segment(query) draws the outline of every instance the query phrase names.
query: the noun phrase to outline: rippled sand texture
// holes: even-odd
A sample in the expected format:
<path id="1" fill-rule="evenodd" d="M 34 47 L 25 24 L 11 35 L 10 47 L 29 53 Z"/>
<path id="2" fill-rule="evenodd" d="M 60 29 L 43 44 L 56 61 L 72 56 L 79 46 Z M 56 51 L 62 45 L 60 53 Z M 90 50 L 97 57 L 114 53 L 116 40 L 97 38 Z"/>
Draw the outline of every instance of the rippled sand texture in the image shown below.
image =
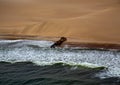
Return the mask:
<path id="1" fill-rule="evenodd" d="M 78 42 L 96 42 L 109 43 L 107 42 L 116 43 L 120 43 L 120 1 L 118 0 L 0 0 L 0 34 L 6 34 L 25 35 L 45 36 L 53 37 L 57 37 L 64 36 L 78 39 Z"/>

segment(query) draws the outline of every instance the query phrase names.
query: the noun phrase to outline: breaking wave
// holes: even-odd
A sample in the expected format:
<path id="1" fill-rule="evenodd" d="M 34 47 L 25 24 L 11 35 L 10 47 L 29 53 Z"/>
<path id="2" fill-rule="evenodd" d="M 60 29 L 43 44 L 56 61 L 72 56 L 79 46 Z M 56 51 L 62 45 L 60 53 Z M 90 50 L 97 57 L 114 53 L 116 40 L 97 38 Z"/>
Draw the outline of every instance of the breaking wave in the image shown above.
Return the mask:
<path id="1" fill-rule="evenodd" d="M 95 75 L 101 77 L 99 78 L 114 77 L 120 77 L 120 52 L 118 51 L 112 51 L 92 50 L 82 49 L 76 48 L 78 49 L 72 48 L 68 48 L 70 47 L 64 48 L 57 48 L 53 49 L 49 47 L 54 43 L 51 41 L 45 41 L 27 40 L 0 40 L 0 62 L 9 62 L 13 63 L 20 62 L 30 62 L 34 63 L 38 65 L 52 65 L 56 63 L 64 63 L 75 66 L 75 65 L 79 65 L 91 68 L 106 67 L 104 68 L 108 68 L 104 70 L 106 71 L 99 73 Z"/>

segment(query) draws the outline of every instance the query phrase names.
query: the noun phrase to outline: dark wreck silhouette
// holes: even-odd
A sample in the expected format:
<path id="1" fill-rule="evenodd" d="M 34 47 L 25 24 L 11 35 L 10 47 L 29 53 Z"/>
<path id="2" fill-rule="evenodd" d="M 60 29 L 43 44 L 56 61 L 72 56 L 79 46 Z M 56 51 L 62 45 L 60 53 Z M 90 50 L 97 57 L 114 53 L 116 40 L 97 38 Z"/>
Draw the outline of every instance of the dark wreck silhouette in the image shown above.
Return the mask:
<path id="1" fill-rule="evenodd" d="M 61 37 L 60 40 L 56 41 L 52 46 L 51 44 L 51 48 L 60 47 L 61 46 L 63 42 L 67 41 L 67 38 L 65 37 Z"/>

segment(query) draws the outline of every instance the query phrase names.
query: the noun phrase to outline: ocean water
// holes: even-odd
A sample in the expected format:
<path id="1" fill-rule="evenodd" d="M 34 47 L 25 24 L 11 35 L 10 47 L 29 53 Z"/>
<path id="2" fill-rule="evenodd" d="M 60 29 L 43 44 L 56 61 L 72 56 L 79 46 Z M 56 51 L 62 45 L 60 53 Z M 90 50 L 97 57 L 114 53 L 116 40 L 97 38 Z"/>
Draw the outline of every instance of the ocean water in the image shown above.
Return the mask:
<path id="1" fill-rule="evenodd" d="M 50 48 L 50 46 L 54 43 L 51 41 L 47 41 L 27 40 L 0 40 L 0 85 L 120 85 L 120 51 L 118 50 L 96 50 L 72 47 L 68 47 L 67 45 L 63 48 Z"/>

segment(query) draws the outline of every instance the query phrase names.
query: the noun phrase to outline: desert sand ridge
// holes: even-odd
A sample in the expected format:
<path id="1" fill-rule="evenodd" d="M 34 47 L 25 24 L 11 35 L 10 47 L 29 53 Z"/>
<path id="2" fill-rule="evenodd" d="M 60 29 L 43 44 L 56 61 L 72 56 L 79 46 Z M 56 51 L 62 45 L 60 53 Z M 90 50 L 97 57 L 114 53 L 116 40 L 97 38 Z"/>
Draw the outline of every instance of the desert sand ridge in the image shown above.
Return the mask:
<path id="1" fill-rule="evenodd" d="M 3 35 L 10 35 L 29 36 L 48 37 L 59 37 L 64 36 L 70 38 L 69 40 L 74 42 L 90 42 L 97 43 L 95 42 L 104 43 L 109 43 L 120 44 L 120 1 L 118 0 L 0 0 L 0 34 Z M 2 36 L 1 36 L 0 38 L 7 38 Z M 72 39 L 77 39 L 75 40 Z"/>

